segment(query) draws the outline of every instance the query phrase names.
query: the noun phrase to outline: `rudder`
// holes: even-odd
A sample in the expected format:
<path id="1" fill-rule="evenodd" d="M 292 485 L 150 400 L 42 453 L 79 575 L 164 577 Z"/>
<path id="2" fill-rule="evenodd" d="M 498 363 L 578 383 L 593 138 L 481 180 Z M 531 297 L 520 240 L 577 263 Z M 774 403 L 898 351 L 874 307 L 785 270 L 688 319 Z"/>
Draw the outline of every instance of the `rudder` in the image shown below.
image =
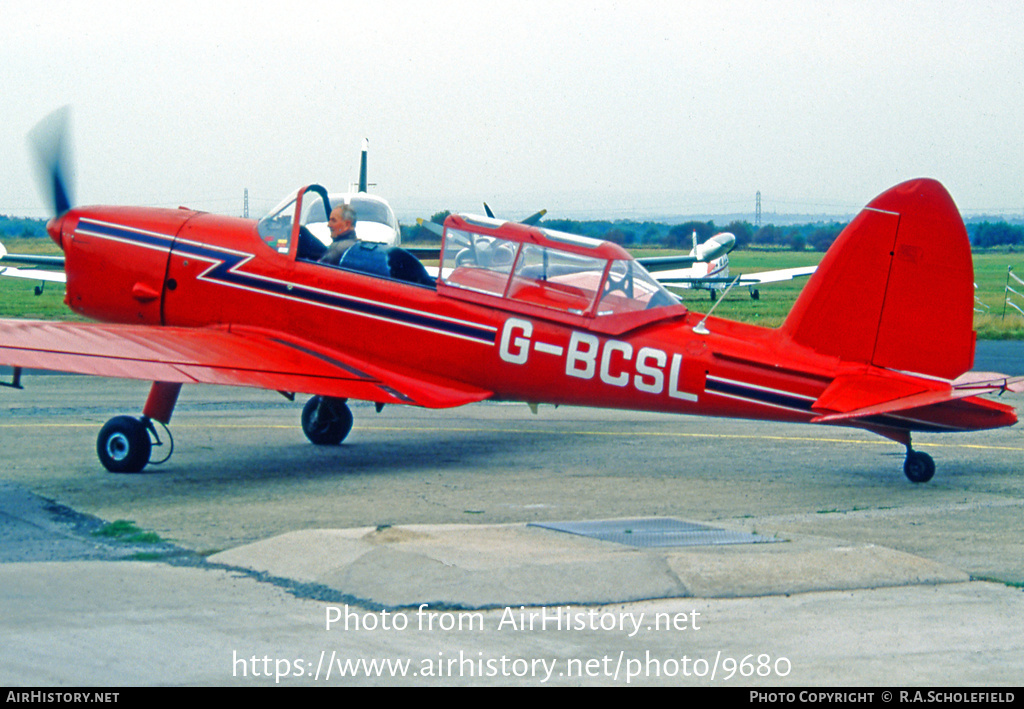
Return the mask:
<path id="1" fill-rule="evenodd" d="M 796 343 L 844 360 L 951 379 L 972 368 L 975 340 L 973 329 L 973 267 L 969 242 L 961 216 L 946 189 L 935 180 L 919 179 L 898 185 L 878 196 L 843 230 L 800 295 L 781 330 Z"/>

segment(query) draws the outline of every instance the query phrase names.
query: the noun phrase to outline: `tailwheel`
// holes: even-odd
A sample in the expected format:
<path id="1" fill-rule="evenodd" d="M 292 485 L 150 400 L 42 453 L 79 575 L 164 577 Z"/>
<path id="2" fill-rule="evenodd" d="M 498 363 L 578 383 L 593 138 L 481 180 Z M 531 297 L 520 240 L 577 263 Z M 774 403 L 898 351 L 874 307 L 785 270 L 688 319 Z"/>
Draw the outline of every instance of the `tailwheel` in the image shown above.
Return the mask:
<path id="1" fill-rule="evenodd" d="M 907 455 L 904 466 L 904 472 L 906 476 L 911 482 L 918 483 L 925 483 L 932 479 L 935 472 L 935 463 L 930 455 L 908 449 Z"/>
<path id="2" fill-rule="evenodd" d="M 149 463 L 152 447 L 150 436 L 150 426 L 148 420 L 125 416 L 118 416 L 109 420 L 100 431 L 97 441 L 97 451 L 100 461 L 108 471 L 116 473 L 139 473 Z"/>
<path id="3" fill-rule="evenodd" d="M 346 438 L 353 425 L 353 416 L 345 400 L 329 397 L 314 396 L 304 406 L 301 418 L 303 432 L 310 441 L 317 445 L 338 445 Z"/>

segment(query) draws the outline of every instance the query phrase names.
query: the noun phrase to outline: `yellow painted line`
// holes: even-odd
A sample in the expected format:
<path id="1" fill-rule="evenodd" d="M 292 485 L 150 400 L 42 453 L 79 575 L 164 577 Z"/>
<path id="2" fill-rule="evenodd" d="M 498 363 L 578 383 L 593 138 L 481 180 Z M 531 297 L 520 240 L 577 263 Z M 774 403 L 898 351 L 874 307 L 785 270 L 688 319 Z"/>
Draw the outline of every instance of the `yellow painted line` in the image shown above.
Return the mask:
<path id="1" fill-rule="evenodd" d="M 370 427 L 359 427 L 353 430 L 408 432 L 431 432 L 442 431 L 465 432 L 479 432 L 513 434 L 567 435 L 590 436 L 639 437 L 696 438 L 730 440 L 763 440 L 871 445 L 894 445 L 902 447 L 901 444 L 881 438 L 877 440 L 866 440 L 809 436 L 793 436 L 738 434 L 725 434 L 678 432 L 642 432 L 584 431 L 552 431 L 520 429 L 429 427 Z M 913 448 L 924 447 L 949 448 L 970 448 L 984 450 L 1024 451 L 1024 447 L 971 444 L 915 443 Z"/>
<path id="2" fill-rule="evenodd" d="M 690 438 L 720 440 L 762 440 L 882 446 L 902 446 L 898 443 L 881 438 L 868 440 L 810 436 L 795 436 L 677 432 L 624 431 L 582 431 L 440 426 L 433 427 L 355 426 L 354 431 L 409 433 L 429 433 L 448 432 L 471 433 L 495 433 L 513 435 L 550 435 L 637 438 L 641 437 L 664 438 Z M 195 424 L 172 424 L 175 429 L 276 430 L 298 430 L 298 425 L 284 424 Z M 1024 446 L 914 442 L 914 448 L 930 447 L 937 448 L 1024 452 Z M 0 429 L 81 428 L 96 428 L 103 424 L 96 422 L 80 423 L 26 423 L 0 424 Z"/>

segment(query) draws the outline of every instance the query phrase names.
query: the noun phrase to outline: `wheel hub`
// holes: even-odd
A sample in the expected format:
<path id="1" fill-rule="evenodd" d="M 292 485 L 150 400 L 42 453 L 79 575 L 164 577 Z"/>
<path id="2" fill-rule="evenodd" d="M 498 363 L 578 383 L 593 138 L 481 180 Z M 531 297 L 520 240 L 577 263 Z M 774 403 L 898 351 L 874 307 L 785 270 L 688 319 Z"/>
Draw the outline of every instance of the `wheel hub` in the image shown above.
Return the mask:
<path id="1" fill-rule="evenodd" d="M 130 444 L 126 436 L 122 433 L 116 433 L 109 437 L 106 444 L 106 449 L 109 456 L 114 460 L 120 462 L 124 461 L 128 456 L 130 449 Z"/>

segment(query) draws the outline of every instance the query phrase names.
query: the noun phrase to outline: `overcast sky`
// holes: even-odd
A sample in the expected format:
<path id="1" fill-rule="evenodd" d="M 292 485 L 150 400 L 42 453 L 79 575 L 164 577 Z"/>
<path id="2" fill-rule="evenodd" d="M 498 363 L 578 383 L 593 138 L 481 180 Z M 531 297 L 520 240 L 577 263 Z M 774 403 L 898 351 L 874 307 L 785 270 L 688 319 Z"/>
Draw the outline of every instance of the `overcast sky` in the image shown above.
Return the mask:
<path id="1" fill-rule="evenodd" d="M 443 209 L 480 212 L 483 199 L 504 216 L 516 217 L 546 207 L 555 216 L 751 213 L 759 190 L 765 212 L 852 212 L 890 185 L 922 175 L 942 180 L 964 212 L 1024 213 L 1024 37 L 1024 4 L 1014 1 L 657 1 L 595 2 L 452 0 L 333 2 L 36 1 L 0 0 L 0 213 L 44 217 L 47 211 L 36 189 L 25 134 L 52 109 L 71 104 L 77 203 L 187 206 L 240 215 L 244 188 L 248 188 L 252 213 L 264 211 L 303 183 L 318 182 L 338 192 L 357 178 L 361 140 L 368 137 L 371 190 L 389 199 L 404 221 Z"/>

